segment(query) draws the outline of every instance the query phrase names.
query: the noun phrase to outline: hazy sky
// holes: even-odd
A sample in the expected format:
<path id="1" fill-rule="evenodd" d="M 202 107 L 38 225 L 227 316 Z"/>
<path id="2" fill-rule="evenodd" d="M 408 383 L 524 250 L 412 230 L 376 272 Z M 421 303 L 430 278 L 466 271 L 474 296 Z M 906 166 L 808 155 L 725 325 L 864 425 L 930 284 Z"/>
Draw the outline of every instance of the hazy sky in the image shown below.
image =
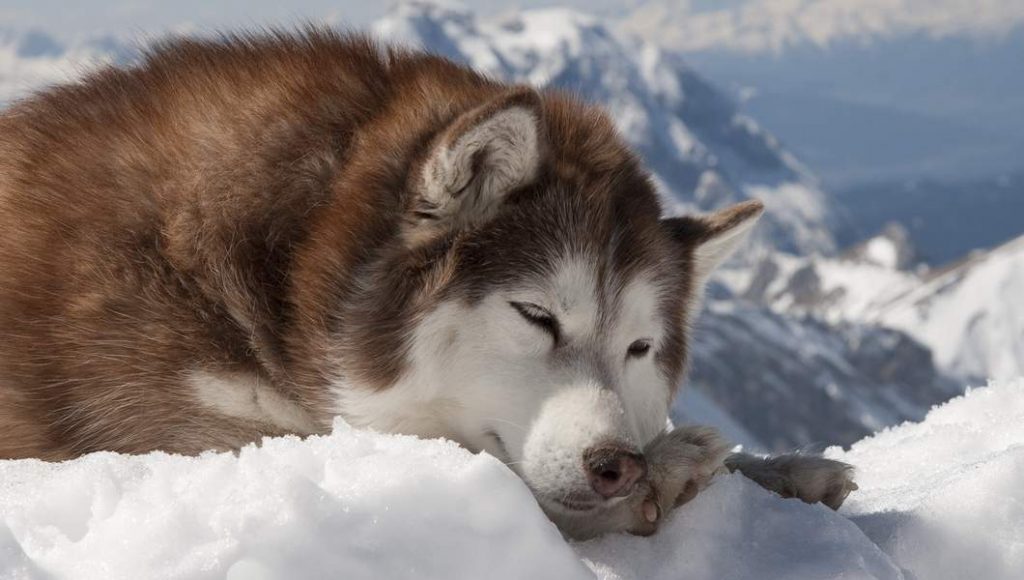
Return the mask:
<path id="1" fill-rule="evenodd" d="M 861 37 L 924 31 L 936 35 L 968 33 L 982 35 L 1024 23 L 1024 0 L 462 0 L 480 15 L 559 4 L 611 17 L 634 13 L 631 24 L 638 33 L 656 34 L 661 42 L 689 50 L 722 46 L 760 50 L 808 40 L 820 45 L 847 36 Z M 219 29 L 261 25 L 287 25 L 298 21 L 327 19 L 360 27 L 384 14 L 396 0 L 0 0 L 0 25 L 18 29 L 37 28 L 67 39 L 107 33 L 131 35 L 191 27 Z"/>
<path id="2" fill-rule="evenodd" d="M 21 29 L 33 27 L 67 38 L 113 32 L 126 33 L 155 32 L 190 24 L 203 28 L 219 28 L 274 24 L 280 25 L 302 20 L 330 17 L 335 21 L 363 25 L 385 13 L 395 0 L 222 0 L 214 2 L 206 0 L 4 0 L 0 5 L 0 25 Z M 513 2 L 498 0 L 470 0 L 461 2 L 482 14 L 499 12 L 516 7 L 525 8 L 555 5 L 566 5 L 594 12 L 613 13 L 634 4 L 637 0 L 520 0 Z"/>

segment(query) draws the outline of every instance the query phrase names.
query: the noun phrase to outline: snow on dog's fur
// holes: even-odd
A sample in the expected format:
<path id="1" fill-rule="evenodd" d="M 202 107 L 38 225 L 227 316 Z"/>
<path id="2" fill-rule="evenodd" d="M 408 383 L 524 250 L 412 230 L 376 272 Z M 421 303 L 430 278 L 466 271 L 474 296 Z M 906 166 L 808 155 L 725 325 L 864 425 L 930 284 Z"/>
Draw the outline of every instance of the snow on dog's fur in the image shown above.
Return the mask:
<path id="1" fill-rule="evenodd" d="M 610 528 L 647 532 L 658 516 L 722 466 L 721 442 L 710 435 L 664 439 L 679 448 L 659 447 L 650 466 L 641 451 L 659 437 L 686 361 L 687 332 L 706 278 L 744 239 L 763 209 L 753 200 L 707 216 L 665 218 L 647 175 L 602 111 L 561 94 L 496 83 L 439 57 L 378 46 L 362 38 L 311 30 L 305 34 L 176 41 L 157 47 L 136 67 L 107 69 L 17 103 L 0 117 L 0 431 L 0 456 L 62 459 L 97 450 L 194 452 L 235 448 L 266 435 L 323 433 L 337 414 L 358 427 L 450 439 L 501 458 L 527 482 L 548 514 L 576 536 Z"/>

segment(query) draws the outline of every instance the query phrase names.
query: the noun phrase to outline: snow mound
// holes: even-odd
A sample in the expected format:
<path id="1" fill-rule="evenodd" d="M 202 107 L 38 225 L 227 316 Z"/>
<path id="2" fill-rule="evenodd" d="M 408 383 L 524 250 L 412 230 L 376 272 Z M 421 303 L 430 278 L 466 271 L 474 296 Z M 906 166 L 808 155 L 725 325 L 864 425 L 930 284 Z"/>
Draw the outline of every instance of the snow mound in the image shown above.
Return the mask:
<path id="1" fill-rule="evenodd" d="M 847 453 L 831 448 L 826 455 L 856 465 L 860 490 L 852 494 L 842 510 L 908 573 L 907 578 L 934 579 L 978 578 L 988 580 L 1024 578 L 1024 378 L 973 390 L 932 410 L 923 422 L 892 428 L 855 444 Z"/>
<path id="2" fill-rule="evenodd" d="M 809 506 L 797 500 L 782 500 L 736 473 L 720 478 L 696 499 L 673 513 L 665 528 L 649 538 L 619 535 L 610 535 L 577 545 L 576 550 L 599 578 L 611 580 L 670 579 L 701 579 L 762 580 L 766 579 L 815 580 L 826 578 L 862 579 L 895 579 L 903 577 L 886 555 L 851 522 L 822 505 Z"/>
<path id="3" fill-rule="evenodd" d="M 0 578 L 259 578 L 610 578 L 786 578 L 790 579 L 851 578 L 1018 578 L 1024 565 L 1024 379 L 973 391 L 931 412 L 922 424 L 907 424 L 862 441 L 846 452 L 832 448 L 830 456 L 856 464 L 861 488 L 840 512 L 777 497 L 737 475 L 721 476 L 698 498 L 671 514 L 660 532 L 649 539 L 615 534 L 583 543 L 565 543 L 518 478 L 495 458 L 470 453 L 449 442 L 352 430 L 339 420 L 330 436 L 270 439 L 235 454 L 213 452 L 193 458 L 154 453 L 140 457 L 101 453 L 56 465 L 32 460 L 0 462 Z"/>
<path id="4" fill-rule="evenodd" d="M 522 578 L 537 577 L 588 578 L 588 573 L 515 475 L 491 456 L 470 454 L 453 443 L 355 431 L 339 422 L 329 437 L 267 439 L 262 447 L 248 446 L 238 455 L 209 453 L 196 458 L 155 454 L 134 457 L 103 453 L 60 464 L 11 460 L 0 465 L 0 578 L 290 578 Z"/>

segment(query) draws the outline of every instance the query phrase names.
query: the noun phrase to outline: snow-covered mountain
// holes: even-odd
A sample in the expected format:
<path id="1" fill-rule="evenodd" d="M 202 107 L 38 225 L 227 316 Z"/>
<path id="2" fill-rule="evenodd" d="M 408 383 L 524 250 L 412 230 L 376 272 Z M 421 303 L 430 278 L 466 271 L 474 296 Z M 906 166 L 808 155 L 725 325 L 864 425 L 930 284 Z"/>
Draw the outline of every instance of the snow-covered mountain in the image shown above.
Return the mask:
<path id="1" fill-rule="evenodd" d="M 1000 379 L 1024 374 L 1024 235 L 993 250 L 971 256 L 959 263 L 928 275 L 921 284 L 898 297 L 879 306 L 869 319 L 910 333 L 933 349 L 937 363 L 952 372 L 978 383 L 987 378 Z"/>
<path id="2" fill-rule="evenodd" d="M 415 1 L 402 3 L 372 27 L 375 33 L 383 38 L 423 47 L 503 79 L 570 90 L 606 106 L 623 134 L 641 153 L 675 210 L 706 210 L 751 197 L 762 199 L 769 209 L 760 234 L 776 248 L 799 253 L 830 253 L 834 248 L 827 205 L 814 177 L 751 119 L 740 114 L 731 100 L 675 56 L 643 41 L 621 36 L 599 19 L 565 9 L 530 10 L 496 20 L 481 20 L 459 5 Z"/>
<path id="3" fill-rule="evenodd" d="M 951 265 L 937 269 L 899 269 L 913 251 L 906 246 L 906 237 L 897 227 L 866 241 L 839 258 L 810 257 L 804 258 L 778 254 L 765 258 L 757 267 L 737 273 L 728 281 L 732 289 L 758 304 L 767 305 L 780 314 L 814 316 L 834 324 L 853 322 L 876 325 L 901 330 L 933 350 L 936 363 L 944 372 L 976 384 L 988 378 L 1004 378 L 1024 374 L 1024 244 L 1024 235 L 990 251 L 975 253 Z"/>
<path id="4" fill-rule="evenodd" d="M 830 444 L 846 445 L 890 425 L 923 418 L 929 408 L 961 392 L 961 386 L 936 369 L 930 349 L 904 332 L 876 325 L 847 322 L 830 324 L 812 316 L 786 315 L 734 299 L 710 301 L 695 330 L 690 377 L 672 412 L 676 421 L 712 423 L 737 443 L 772 451 L 800 448 L 820 448 Z M 733 420 L 724 422 L 701 402 L 708 401 Z M 738 434 L 732 422 L 743 426 Z"/>

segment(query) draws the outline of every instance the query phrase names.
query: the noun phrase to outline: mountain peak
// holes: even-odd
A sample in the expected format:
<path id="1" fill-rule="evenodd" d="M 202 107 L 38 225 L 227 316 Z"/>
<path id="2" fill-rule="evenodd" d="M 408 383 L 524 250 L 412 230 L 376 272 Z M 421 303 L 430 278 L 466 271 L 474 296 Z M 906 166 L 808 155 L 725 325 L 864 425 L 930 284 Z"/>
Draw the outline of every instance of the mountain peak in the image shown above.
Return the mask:
<path id="1" fill-rule="evenodd" d="M 898 270 L 906 270 L 918 263 L 918 253 L 905 226 L 895 222 L 886 225 L 882 232 L 850 248 L 844 255 L 847 259 L 869 263 L 889 269 Z"/>

